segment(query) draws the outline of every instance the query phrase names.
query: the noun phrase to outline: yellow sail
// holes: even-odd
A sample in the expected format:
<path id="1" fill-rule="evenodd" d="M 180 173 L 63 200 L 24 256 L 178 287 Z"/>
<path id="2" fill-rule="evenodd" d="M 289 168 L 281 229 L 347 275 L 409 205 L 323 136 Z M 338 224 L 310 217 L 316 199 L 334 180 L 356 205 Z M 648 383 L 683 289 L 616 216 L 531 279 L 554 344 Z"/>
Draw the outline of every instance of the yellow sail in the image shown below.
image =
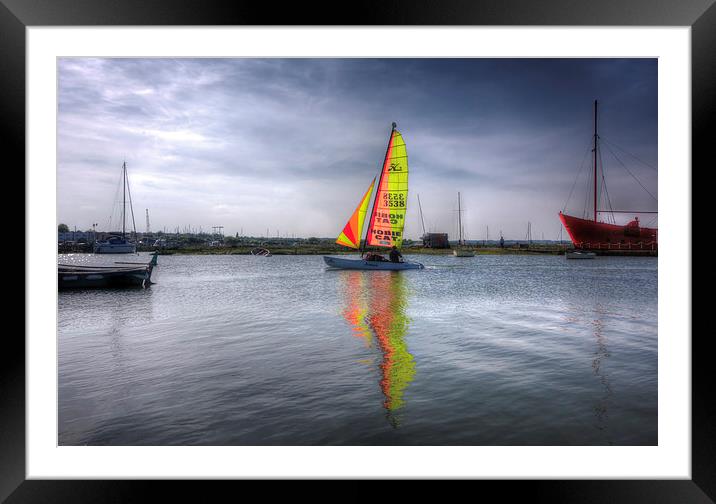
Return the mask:
<path id="1" fill-rule="evenodd" d="M 336 243 L 348 247 L 356 249 L 360 247 L 362 232 L 368 205 L 375 183 L 375 178 L 374 178 L 365 194 L 341 233 L 337 238 Z"/>
<path id="2" fill-rule="evenodd" d="M 401 134 L 395 128 L 394 122 L 390 138 L 372 213 L 370 218 L 367 239 L 367 243 L 372 246 L 389 247 L 395 246 L 400 249 L 403 239 L 403 233 L 407 204 L 408 180 L 408 163 L 407 150 Z"/>

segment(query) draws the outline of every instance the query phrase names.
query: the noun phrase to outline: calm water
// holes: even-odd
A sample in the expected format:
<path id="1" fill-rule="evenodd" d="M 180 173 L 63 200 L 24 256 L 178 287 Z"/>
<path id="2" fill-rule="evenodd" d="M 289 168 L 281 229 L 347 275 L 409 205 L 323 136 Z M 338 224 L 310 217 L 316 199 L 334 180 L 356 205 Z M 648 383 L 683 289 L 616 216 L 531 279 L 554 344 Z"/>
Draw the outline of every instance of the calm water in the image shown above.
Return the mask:
<path id="1" fill-rule="evenodd" d="M 326 270 L 321 256 L 161 256 L 153 277 L 156 283 L 146 290 L 105 290 L 59 293 L 59 443 L 63 445 L 337 445 L 653 445 L 657 443 L 657 260 L 653 258 L 604 258 L 573 262 L 557 256 L 412 257 L 428 266 L 424 271 L 360 272 Z M 62 256 L 62 262 L 112 262 L 116 256 Z"/>

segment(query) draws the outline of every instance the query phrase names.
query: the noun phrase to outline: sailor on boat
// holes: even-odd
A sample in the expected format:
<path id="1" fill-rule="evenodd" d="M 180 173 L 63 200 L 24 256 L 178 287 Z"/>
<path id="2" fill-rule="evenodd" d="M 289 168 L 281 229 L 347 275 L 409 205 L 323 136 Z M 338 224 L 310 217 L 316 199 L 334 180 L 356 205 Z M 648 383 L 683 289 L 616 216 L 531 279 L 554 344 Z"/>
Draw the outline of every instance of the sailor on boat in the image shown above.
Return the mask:
<path id="1" fill-rule="evenodd" d="M 394 244 L 391 249 L 389 256 L 390 257 L 390 261 L 396 263 L 402 262 L 402 255 L 398 250 L 396 246 Z"/>

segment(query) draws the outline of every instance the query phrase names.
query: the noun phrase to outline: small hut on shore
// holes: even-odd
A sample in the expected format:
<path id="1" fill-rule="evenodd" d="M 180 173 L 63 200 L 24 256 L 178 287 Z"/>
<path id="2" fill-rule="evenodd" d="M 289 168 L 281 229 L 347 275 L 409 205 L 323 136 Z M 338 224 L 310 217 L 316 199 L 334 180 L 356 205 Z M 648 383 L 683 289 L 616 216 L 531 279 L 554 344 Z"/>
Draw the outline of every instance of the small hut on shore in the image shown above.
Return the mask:
<path id="1" fill-rule="evenodd" d="M 422 236 L 423 243 L 423 247 L 428 248 L 445 249 L 450 247 L 447 233 L 427 233 Z"/>

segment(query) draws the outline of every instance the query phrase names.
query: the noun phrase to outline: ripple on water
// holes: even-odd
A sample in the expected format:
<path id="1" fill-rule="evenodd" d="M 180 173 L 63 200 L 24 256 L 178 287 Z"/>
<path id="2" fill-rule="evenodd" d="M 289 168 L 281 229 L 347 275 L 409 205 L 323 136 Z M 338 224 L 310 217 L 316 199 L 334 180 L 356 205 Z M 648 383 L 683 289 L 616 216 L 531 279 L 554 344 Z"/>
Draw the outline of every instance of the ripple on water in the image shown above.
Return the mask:
<path id="1" fill-rule="evenodd" d="M 321 257 L 301 256 L 161 256 L 150 289 L 64 292 L 58 298 L 59 376 L 59 444 L 242 444 L 246 445 L 377 444 L 431 445 L 436 444 L 534 445 L 573 444 L 657 444 L 657 260 L 642 258 L 602 258 L 581 263 L 554 256 L 479 256 L 457 263 L 454 257 L 430 256 L 408 258 L 426 263 L 426 270 L 395 273 L 326 271 Z M 90 263 L 107 260 L 99 256 L 73 255 L 60 261 Z"/>

